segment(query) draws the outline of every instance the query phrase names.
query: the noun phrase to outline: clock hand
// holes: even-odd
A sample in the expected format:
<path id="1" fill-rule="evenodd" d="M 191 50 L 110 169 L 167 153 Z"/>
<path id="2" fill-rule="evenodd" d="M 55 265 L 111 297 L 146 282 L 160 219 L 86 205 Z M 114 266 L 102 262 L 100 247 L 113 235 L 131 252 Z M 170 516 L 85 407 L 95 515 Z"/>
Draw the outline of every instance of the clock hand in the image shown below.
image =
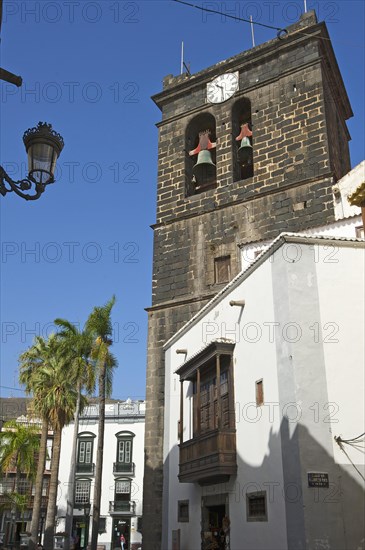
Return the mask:
<path id="1" fill-rule="evenodd" d="M 224 99 L 224 86 L 217 84 L 216 83 L 216 87 L 219 88 L 220 88 L 221 92 L 221 98 Z"/>

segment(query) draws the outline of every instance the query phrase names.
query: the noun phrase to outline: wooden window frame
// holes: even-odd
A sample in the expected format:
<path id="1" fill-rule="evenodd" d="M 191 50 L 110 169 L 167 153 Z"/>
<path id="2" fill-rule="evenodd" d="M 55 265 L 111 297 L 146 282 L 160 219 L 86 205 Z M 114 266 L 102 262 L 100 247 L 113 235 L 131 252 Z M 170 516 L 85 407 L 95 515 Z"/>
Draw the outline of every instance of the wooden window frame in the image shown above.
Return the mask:
<path id="1" fill-rule="evenodd" d="M 216 257 L 214 259 L 214 280 L 215 284 L 227 284 L 231 279 L 231 255 L 224 255 L 226 256 L 222 256 Z M 225 266 L 223 267 L 227 267 L 227 279 L 222 279 L 220 275 L 219 263 L 222 262 L 221 265 L 226 261 L 228 263 L 223 265 Z"/>
<path id="2" fill-rule="evenodd" d="M 79 438 L 78 444 L 78 448 L 77 463 L 80 464 L 92 464 L 93 448 L 93 439 Z"/>
<path id="3" fill-rule="evenodd" d="M 82 506 L 86 503 L 90 503 L 91 481 L 90 479 L 77 479 L 75 483 L 75 507 Z M 82 487 L 80 486 L 87 487 L 88 489 L 87 494 L 86 496 L 86 491 L 82 491 L 78 493 L 78 487 Z M 80 497 L 85 497 L 83 498 Z"/>
<path id="4" fill-rule="evenodd" d="M 266 491 L 256 491 L 258 492 L 246 493 L 246 518 L 248 522 L 268 522 L 267 495 Z M 259 515 L 254 514 L 250 507 L 253 501 L 258 498 L 264 498 L 264 504 L 265 510 L 263 514 Z"/>
<path id="5" fill-rule="evenodd" d="M 128 465 L 132 464 L 133 450 L 133 437 L 123 436 L 117 439 L 117 461 L 116 459 L 117 464 L 124 464 Z M 123 447 L 123 450 L 120 448 Z"/>
<path id="6" fill-rule="evenodd" d="M 181 523 L 188 523 L 189 521 L 189 500 L 179 500 L 178 502 L 178 506 L 177 510 L 178 512 L 178 516 L 177 521 Z M 187 509 L 187 515 L 181 513 L 181 512 L 183 508 Z"/>

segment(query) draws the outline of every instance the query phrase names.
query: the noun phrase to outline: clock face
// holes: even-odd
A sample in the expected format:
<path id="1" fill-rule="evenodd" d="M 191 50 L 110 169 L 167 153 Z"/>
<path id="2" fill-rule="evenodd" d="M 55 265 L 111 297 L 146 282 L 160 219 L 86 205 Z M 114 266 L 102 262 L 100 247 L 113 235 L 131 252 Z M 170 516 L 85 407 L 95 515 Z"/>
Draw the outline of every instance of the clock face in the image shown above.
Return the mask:
<path id="1" fill-rule="evenodd" d="M 226 101 L 231 98 L 238 89 L 239 85 L 238 72 L 233 73 L 227 73 L 217 76 L 214 80 L 207 84 L 207 100 L 211 103 L 220 103 Z"/>

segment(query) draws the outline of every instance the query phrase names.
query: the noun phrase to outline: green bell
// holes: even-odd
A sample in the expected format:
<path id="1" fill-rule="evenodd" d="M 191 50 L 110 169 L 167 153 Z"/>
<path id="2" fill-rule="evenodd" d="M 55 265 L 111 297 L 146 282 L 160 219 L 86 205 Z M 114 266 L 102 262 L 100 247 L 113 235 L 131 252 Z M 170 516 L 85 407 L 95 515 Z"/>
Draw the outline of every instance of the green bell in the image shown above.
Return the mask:
<path id="1" fill-rule="evenodd" d="M 238 150 L 238 158 L 241 164 L 243 165 L 252 164 L 253 150 L 252 146 L 248 137 L 243 137 L 242 139 L 240 148 Z"/>
<path id="2" fill-rule="evenodd" d="M 209 150 L 203 150 L 198 153 L 197 163 L 193 166 L 193 173 L 198 184 L 202 184 L 206 182 L 215 176 L 215 171 L 216 167 L 212 160 L 211 154 Z"/>

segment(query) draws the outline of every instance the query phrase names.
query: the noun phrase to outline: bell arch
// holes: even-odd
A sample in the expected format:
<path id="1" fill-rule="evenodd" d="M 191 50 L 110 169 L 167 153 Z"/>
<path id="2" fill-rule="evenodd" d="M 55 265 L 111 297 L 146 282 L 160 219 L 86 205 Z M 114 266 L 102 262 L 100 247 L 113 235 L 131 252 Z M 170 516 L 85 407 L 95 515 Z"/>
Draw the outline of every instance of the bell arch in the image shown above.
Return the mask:
<path id="1" fill-rule="evenodd" d="M 232 110 L 233 150 L 233 181 L 240 181 L 253 177 L 254 173 L 253 156 L 253 133 L 252 122 L 251 103 L 248 98 L 242 98 L 234 103 Z"/>
<path id="2" fill-rule="evenodd" d="M 205 112 L 198 115 L 191 119 L 187 125 L 185 133 L 185 195 L 189 196 L 197 194 L 217 186 L 216 177 L 216 124 L 215 117 L 210 113 Z"/>

